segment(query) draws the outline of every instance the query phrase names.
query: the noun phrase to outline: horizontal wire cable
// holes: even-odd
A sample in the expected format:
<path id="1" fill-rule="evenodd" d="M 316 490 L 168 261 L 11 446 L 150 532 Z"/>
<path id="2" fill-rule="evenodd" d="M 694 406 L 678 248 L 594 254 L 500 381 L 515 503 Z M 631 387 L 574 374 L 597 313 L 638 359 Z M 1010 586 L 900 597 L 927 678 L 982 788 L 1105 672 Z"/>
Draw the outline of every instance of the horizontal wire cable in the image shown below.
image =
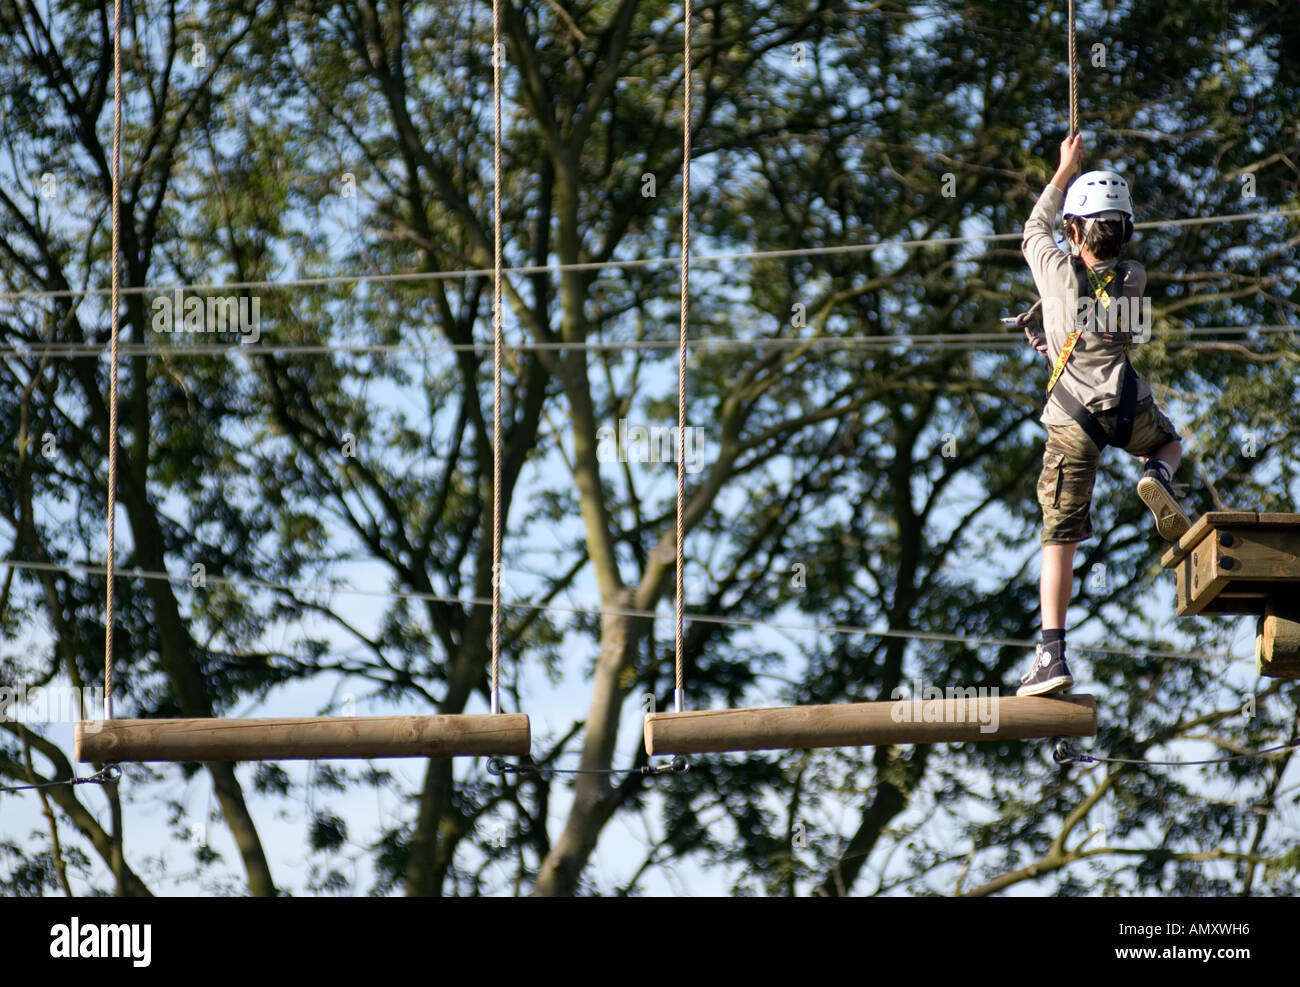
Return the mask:
<path id="1" fill-rule="evenodd" d="M 1039 642 L 1035 640 L 894 629 L 876 629 L 852 625 L 803 623 L 688 612 L 684 613 L 686 620 L 732 626 L 815 632 L 837 635 L 879 637 L 991 646 L 1032 648 Z M 491 598 L 449 596 L 419 591 L 380 590 L 300 584 L 276 583 L 248 578 L 232 578 L 204 575 L 205 582 L 240 588 L 251 588 L 300 593 L 318 592 L 447 603 L 460 606 L 473 605 L 491 607 Z M 674 614 L 624 608 L 575 607 L 558 604 L 503 600 L 500 607 L 595 616 L 608 615 L 657 620 L 673 620 Z M 1072 644 L 1075 651 L 1125 657 L 1151 657 L 1194 660 L 1243 661 L 1228 653 L 1120 648 L 1100 645 Z M 72 574 L 105 575 L 105 567 L 69 563 L 63 564 L 0 559 L 0 565 L 21 569 Z M 118 576 L 189 584 L 191 576 L 144 570 L 117 568 Z"/>
<path id="2" fill-rule="evenodd" d="M 18 793 L 23 791 L 43 789 L 67 785 L 72 786 L 91 783 L 110 783 L 119 779 L 121 774 L 120 770 L 115 764 L 106 766 L 100 770 L 90 775 L 39 783 L 15 786 L 0 786 L 0 794 Z"/>
<path id="3" fill-rule="evenodd" d="M 1280 752 L 1300 747 L 1300 738 L 1292 741 L 1271 747 L 1221 758 L 1186 761 L 1180 761 L 1115 758 L 1085 754 L 1072 748 L 1066 742 L 1059 742 L 1055 750 L 1054 757 L 1057 763 L 1101 763 L 1180 767 L 1218 764 L 1267 757 Z M 1203 739 L 1195 737 L 1178 738 L 1180 742 L 1189 742 Z"/>
<path id="4" fill-rule="evenodd" d="M 1014 332 L 854 336 L 779 337 L 740 339 L 724 337 L 700 337 L 687 340 L 688 348 L 729 350 L 775 348 L 846 348 L 886 349 L 895 347 L 922 349 L 1017 349 L 1028 345 L 1021 334 Z M 118 344 L 122 356 L 160 356 L 177 357 L 227 355 L 269 356 L 278 355 L 322 355 L 336 352 L 358 354 L 445 352 L 487 352 L 493 350 L 493 342 L 459 343 L 444 342 L 381 344 L 265 344 L 223 343 L 185 345 L 155 344 Z M 1269 324 L 1253 326 L 1188 327 L 1160 331 L 1162 344 L 1174 348 L 1213 342 L 1235 342 L 1229 337 L 1254 333 L 1265 335 L 1300 332 L 1300 325 Z M 681 345 L 676 339 L 648 339 L 622 341 L 528 342 L 503 345 L 503 352 L 570 351 L 675 350 Z M 110 344 L 106 343 L 46 343 L 0 347 L 0 358 L 93 358 L 102 356 Z M 1191 338 L 1163 338 L 1185 333 L 1193 334 Z"/>
<path id="5" fill-rule="evenodd" d="M 679 755 L 666 765 L 646 765 L 629 768 L 559 768 L 542 765 L 530 764 L 511 765 L 500 757 L 489 758 L 488 771 L 492 774 L 501 774 L 505 773 L 538 775 L 545 780 L 554 774 L 573 775 L 624 775 L 637 774 L 648 776 L 685 773 L 689 768 L 685 758 Z"/>
<path id="6" fill-rule="evenodd" d="M 417 271 L 210 283 L 172 283 L 163 285 L 121 286 L 122 294 L 161 294 L 177 290 L 197 292 L 209 291 L 260 290 L 319 287 L 341 284 L 395 283 L 418 281 L 488 278 L 493 275 L 493 267 L 429 272 Z M 734 251 L 692 256 L 692 264 L 711 264 L 736 260 L 762 260 L 847 254 L 883 249 L 921 249 L 927 247 L 1022 239 L 1022 232 L 951 237 L 874 241 L 869 243 L 756 251 Z M 677 266 L 681 259 L 679 255 L 502 268 L 504 274 L 529 275 L 615 268 L 628 269 Z M 1286 217 L 1300 214 L 1298 209 L 1289 209 L 1134 223 L 1134 229 L 1159 229 Z M 111 291 L 106 288 L 30 290 L 0 291 L 0 301 L 107 296 Z"/>

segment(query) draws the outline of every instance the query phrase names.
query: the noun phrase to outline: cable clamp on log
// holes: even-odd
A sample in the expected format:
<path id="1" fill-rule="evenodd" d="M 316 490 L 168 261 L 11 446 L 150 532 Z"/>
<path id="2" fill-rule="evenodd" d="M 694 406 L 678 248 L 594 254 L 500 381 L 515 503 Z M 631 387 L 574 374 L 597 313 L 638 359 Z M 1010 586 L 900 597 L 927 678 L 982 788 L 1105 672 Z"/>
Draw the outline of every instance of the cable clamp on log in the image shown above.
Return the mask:
<path id="1" fill-rule="evenodd" d="M 491 757 L 486 765 L 490 774 L 497 775 L 509 774 L 526 775 L 534 775 L 545 781 L 550 781 L 555 774 L 574 773 L 602 773 L 598 771 L 588 771 L 559 769 L 531 764 L 512 764 L 499 757 Z"/>
<path id="2" fill-rule="evenodd" d="M 589 772 L 559 769 L 531 764 L 526 765 L 509 763 L 499 757 L 494 757 L 489 760 L 487 767 L 490 773 L 494 775 L 508 774 L 529 775 L 536 775 L 544 781 L 548 781 L 557 773 L 594 773 Z"/>
<path id="3" fill-rule="evenodd" d="M 98 781 L 102 783 L 110 783 L 118 781 L 122 777 L 122 772 L 118 764 L 114 762 L 105 765 L 97 772 L 87 777 L 86 781 Z"/>
<path id="4" fill-rule="evenodd" d="M 1067 743 L 1063 741 L 1057 744 L 1054 751 L 1053 758 L 1057 764 L 1080 763 L 1095 763 L 1095 759 L 1074 749 Z"/>
<path id="5" fill-rule="evenodd" d="M 640 772 L 645 775 L 680 774 L 687 772 L 689 769 L 689 765 L 685 757 L 677 756 L 667 765 L 643 766 Z"/>

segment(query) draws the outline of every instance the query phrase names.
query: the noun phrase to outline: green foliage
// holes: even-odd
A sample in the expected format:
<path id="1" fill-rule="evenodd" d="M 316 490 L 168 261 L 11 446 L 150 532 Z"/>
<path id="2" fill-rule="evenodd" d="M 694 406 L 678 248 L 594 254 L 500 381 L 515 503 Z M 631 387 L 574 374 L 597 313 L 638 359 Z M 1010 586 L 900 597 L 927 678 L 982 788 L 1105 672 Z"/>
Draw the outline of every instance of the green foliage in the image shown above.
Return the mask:
<path id="1" fill-rule="evenodd" d="M 338 709 L 344 692 L 376 711 L 462 712 L 486 708 L 489 608 L 457 600 L 491 596 L 493 387 L 490 338 L 491 279 L 480 276 L 233 291 L 261 302 L 261 349 L 199 354 L 213 339 L 153 332 L 150 306 L 159 285 L 486 269 L 492 260 L 490 27 L 481 4 L 347 3 L 230 1 L 208 9 L 206 71 L 187 63 L 189 25 L 157 3 L 137 6 L 141 41 L 126 61 L 124 278 L 123 340 L 169 350 L 121 361 L 119 565 L 172 574 L 173 580 L 119 579 L 114 627 L 119 709 L 140 716 L 243 714 L 272 702 Z M 736 618 L 1020 640 L 1036 630 L 1038 421 L 1045 365 L 1022 346 L 862 346 L 916 335 L 986 333 L 1034 292 L 1014 241 L 863 251 L 862 243 L 1018 231 L 1053 167 L 1067 118 L 1062 12 L 1029 1 L 875 5 L 775 0 L 709 6 L 698 21 L 690 335 L 741 339 L 854 338 L 849 345 L 690 348 L 687 422 L 704 433 L 710 456 L 687 496 L 714 496 L 687 539 L 687 610 Z M 544 883 L 579 893 L 641 894 L 699 874 L 739 894 L 992 893 L 1024 880 L 1035 894 L 1295 894 L 1294 828 L 1280 803 L 1295 773 L 1283 759 L 1200 769 L 1058 769 L 1046 744 L 1005 743 L 702 758 L 683 776 L 621 778 L 593 803 L 547 772 L 491 776 L 478 761 L 399 771 L 260 765 L 239 780 L 215 767 L 134 773 L 123 791 L 128 824 L 164 799 L 179 840 L 202 803 L 171 789 L 176 780 L 221 790 L 224 821 L 246 835 L 312 788 L 340 801 L 307 820 L 312 861 L 297 886 L 311 893 L 524 893 Z M 502 208 L 507 267 L 675 256 L 680 226 L 680 6 L 660 0 L 588 5 L 522 0 L 508 17 Z M 1081 63 L 1082 118 L 1091 161 L 1132 175 L 1141 221 L 1296 208 L 1300 32 L 1279 6 L 1167 2 L 1084 8 L 1078 48 L 1106 45 L 1106 68 Z M 590 483 L 578 449 L 600 425 L 676 423 L 675 349 L 508 352 L 502 378 L 505 597 L 596 610 L 671 603 L 672 581 L 654 555 L 671 541 L 676 479 L 668 464 L 603 463 Z M 1188 334 L 1221 326 L 1296 325 L 1295 217 L 1261 222 L 1144 228 L 1130 250 L 1147 267 L 1158 334 L 1134 359 L 1189 440 L 1190 505 L 1293 509 L 1297 461 L 1295 333 L 1245 331 L 1226 343 Z M 47 41 L 26 6 L 0 5 L 0 109 L 6 132 L 0 223 L 6 292 L 107 284 L 108 108 L 100 10 L 56 1 Z M 98 566 L 104 548 L 108 363 L 24 354 L 6 358 L 0 390 L 0 538 L 7 558 Z M 692 706 L 880 700 L 916 681 L 1013 689 L 1027 654 L 1017 647 L 687 621 L 684 654 Z M 634 721 L 645 693 L 665 708 L 673 689 L 671 624 L 506 606 L 502 624 L 503 697 L 510 709 L 564 703 L 533 743 L 538 765 L 644 764 L 638 731 L 583 732 L 591 667 L 618 658 L 612 708 Z M 1271 745 L 1295 734 L 1295 687 L 1266 689 L 1238 664 L 1091 653 L 1076 645 L 1104 724 L 1092 750 L 1149 758 Z M 1172 634 L 1150 521 L 1131 494 L 1132 466 L 1110 453 L 1097 483 L 1095 540 L 1081 547 L 1080 573 L 1105 565 L 1108 580 L 1078 585 L 1071 639 L 1167 651 Z M 679 271 L 668 263 L 508 278 L 506 332 L 512 342 L 676 340 Z M 102 681 L 103 576 L 14 569 L 2 592 L 0 670 L 25 678 Z M 0 346 L 105 342 L 108 316 L 100 297 L 5 300 Z M 273 894 L 282 865 L 208 840 L 196 854 L 208 886 Z M 44 832 L 2 833 L 5 893 L 41 895 L 57 888 Z M 1182 625 L 1187 649 L 1228 648 L 1232 625 L 1205 621 Z M 350 814 L 372 787 L 386 814 L 364 832 Z M 71 860 L 95 834 L 61 812 Z M 715 263 L 699 255 L 779 249 L 803 253 Z M 558 851 L 570 826 L 603 867 Z M 0 777 L 26 770 L 6 742 Z M 61 191 L 47 201 L 34 180 L 49 171 Z M 1064 848 L 1059 867 L 1016 873 Z M 1255 720 L 1238 715 L 1247 694 L 1260 699 Z"/>
<path id="2" fill-rule="evenodd" d="M 318 812 L 312 816 L 308 834 L 308 844 L 313 852 L 328 852 L 340 850 L 347 838 L 347 828 L 344 820 L 328 812 Z"/>

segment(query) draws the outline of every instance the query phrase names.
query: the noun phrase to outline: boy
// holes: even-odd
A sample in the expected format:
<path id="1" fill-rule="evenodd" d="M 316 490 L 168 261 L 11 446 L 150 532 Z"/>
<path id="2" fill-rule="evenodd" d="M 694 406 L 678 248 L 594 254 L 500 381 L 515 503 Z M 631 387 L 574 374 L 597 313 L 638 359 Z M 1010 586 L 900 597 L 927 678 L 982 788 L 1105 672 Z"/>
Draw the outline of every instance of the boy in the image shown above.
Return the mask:
<path id="1" fill-rule="evenodd" d="M 1122 322 L 1125 311 L 1134 316 L 1145 286 L 1145 270 L 1135 261 L 1118 262 L 1119 254 L 1132 233 L 1132 207 L 1126 180 L 1112 172 L 1088 172 L 1066 189 L 1084 154 L 1082 138 L 1074 135 L 1061 143 L 1060 166 L 1038 201 L 1024 229 L 1022 248 L 1043 303 L 1043 333 L 1031 341 L 1054 362 L 1042 419 L 1048 434 L 1037 491 L 1043 517 L 1040 599 L 1043 634 L 1030 672 L 1023 676 L 1017 695 L 1047 695 L 1073 686 L 1065 655 L 1065 616 L 1072 593 L 1074 556 L 1077 543 L 1092 536 L 1090 504 L 1101 449 L 1112 444 L 1146 460 L 1137 493 L 1155 516 L 1159 535 L 1174 542 L 1191 526 L 1172 489 L 1170 480 L 1181 460 L 1181 441 L 1172 423 L 1156 406 L 1147 383 L 1134 372 L 1127 357 L 1128 346 L 1139 338 Z M 1052 239 L 1052 220 L 1063 207 L 1063 228 L 1072 253 L 1065 254 Z"/>

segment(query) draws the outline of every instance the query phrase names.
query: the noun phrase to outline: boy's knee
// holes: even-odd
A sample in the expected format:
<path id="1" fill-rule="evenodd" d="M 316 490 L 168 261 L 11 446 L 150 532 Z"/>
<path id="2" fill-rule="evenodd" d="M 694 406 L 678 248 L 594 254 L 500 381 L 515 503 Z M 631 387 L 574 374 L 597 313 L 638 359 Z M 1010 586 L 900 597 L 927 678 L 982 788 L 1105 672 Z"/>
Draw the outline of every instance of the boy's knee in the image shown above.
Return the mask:
<path id="1" fill-rule="evenodd" d="M 1093 529 L 1090 513 L 1090 504 L 1086 504 L 1080 509 L 1066 511 L 1045 507 L 1043 511 L 1043 528 L 1040 538 L 1041 545 L 1073 545 L 1092 537 Z"/>

